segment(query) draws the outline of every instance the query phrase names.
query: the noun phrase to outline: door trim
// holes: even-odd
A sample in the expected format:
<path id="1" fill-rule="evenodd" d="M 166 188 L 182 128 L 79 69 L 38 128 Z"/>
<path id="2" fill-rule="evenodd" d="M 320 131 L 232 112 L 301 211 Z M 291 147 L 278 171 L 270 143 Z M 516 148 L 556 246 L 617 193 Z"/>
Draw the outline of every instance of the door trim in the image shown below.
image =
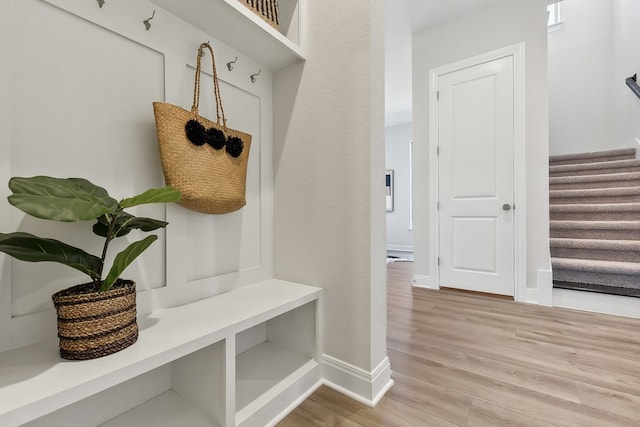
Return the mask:
<path id="1" fill-rule="evenodd" d="M 440 289 L 440 273 L 437 261 L 440 254 L 439 239 L 439 214 L 437 206 L 439 182 L 438 158 L 437 151 L 439 128 L 438 105 L 437 94 L 440 76 L 452 72 L 509 56 L 513 56 L 514 72 L 514 236 L 514 300 L 519 301 L 525 301 L 529 300 L 526 289 L 527 277 L 526 214 L 526 103 L 525 80 L 525 42 L 517 44 L 466 59 L 430 70 L 429 77 L 429 196 L 430 203 L 429 214 L 430 219 L 429 232 L 431 237 L 429 241 L 430 267 L 433 289 Z"/>

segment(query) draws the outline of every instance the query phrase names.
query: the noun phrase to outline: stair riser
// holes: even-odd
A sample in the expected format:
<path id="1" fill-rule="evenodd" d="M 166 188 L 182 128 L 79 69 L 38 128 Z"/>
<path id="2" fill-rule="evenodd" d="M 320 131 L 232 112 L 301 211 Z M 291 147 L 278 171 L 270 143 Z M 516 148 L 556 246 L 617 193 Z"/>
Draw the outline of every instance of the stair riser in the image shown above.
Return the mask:
<path id="1" fill-rule="evenodd" d="M 564 183 L 558 184 L 550 183 L 550 190 L 562 190 L 585 189 L 610 188 L 633 187 L 640 186 L 640 179 L 629 179 L 631 180 L 609 181 L 588 182 L 576 183 Z"/>
<path id="2" fill-rule="evenodd" d="M 591 163 L 612 161 L 619 160 L 631 160 L 635 159 L 635 155 L 629 154 L 628 155 L 610 156 L 592 158 L 582 159 L 577 159 L 555 160 L 550 160 L 549 165 L 551 166 L 555 166 L 573 164 L 580 164 Z"/>
<path id="3" fill-rule="evenodd" d="M 629 251 L 609 250 L 586 249 L 568 248 L 557 248 L 551 247 L 551 257 L 566 258 L 578 259 L 599 260 L 629 262 L 640 262 L 640 252 Z"/>
<path id="4" fill-rule="evenodd" d="M 640 212 L 614 212 L 550 212 L 550 220 L 586 221 L 608 221 L 612 220 L 627 221 L 640 221 Z"/>
<path id="5" fill-rule="evenodd" d="M 592 239 L 615 240 L 640 240 L 640 230 L 602 230 L 580 229 L 552 229 L 550 231 L 550 238 L 573 238 Z"/>
<path id="6" fill-rule="evenodd" d="M 640 297 L 640 289 L 613 286 L 609 285 L 588 284 L 557 281 L 553 281 L 553 287 L 556 288 L 591 292 L 634 297 Z"/>
<path id="7" fill-rule="evenodd" d="M 565 204 L 602 204 L 625 203 L 631 203 L 640 202 L 640 194 L 635 194 L 631 195 L 619 196 L 602 197 L 604 196 L 588 197 L 550 197 L 550 205 Z"/>
<path id="8" fill-rule="evenodd" d="M 597 169 L 584 169 L 572 171 L 554 171 L 550 170 L 549 175 L 550 177 L 571 176 L 595 175 L 604 174 L 618 173 L 631 172 L 640 172 L 640 166 L 630 166 L 626 167 L 611 168 Z"/>
<path id="9" fill-rule="evenodd" d="M 640 279 L 634 275 L 625 275 L 605 273 L 599 273 L 595 274 L 590 272 L 563 270 L 554 269 L 553 274 L 553 281 L 560 281 L 606 285 L 611 285 L 624 286 L 636 289 L 640 288 Z"/>

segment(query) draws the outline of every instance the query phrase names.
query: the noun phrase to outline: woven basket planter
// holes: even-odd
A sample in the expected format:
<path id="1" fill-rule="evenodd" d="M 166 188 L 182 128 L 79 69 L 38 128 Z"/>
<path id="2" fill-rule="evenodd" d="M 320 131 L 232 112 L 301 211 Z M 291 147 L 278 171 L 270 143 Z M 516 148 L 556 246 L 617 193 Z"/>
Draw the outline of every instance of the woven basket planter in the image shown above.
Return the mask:
<path id="1" fill-rule="evenodd" d="M 74 286 L 56 293 L 52 297 L 57 313 L 57 318 L 60 355 L 63 359 L 79 360 L 94 359 L 117 352 L 131 345 L 138 339 L 138 329 L 136 317 L 136 290 L 134 281 L 118 280 L 111 290 L 104 292 L 97 292 L 91 289 L 91 283 Z"/>
<path id="2" fill-rule="evenodd" d="M 279 6 L 277 0 L 238 0 L 245 5 L 269 24 L 276 29 L 279 29 Z"/>

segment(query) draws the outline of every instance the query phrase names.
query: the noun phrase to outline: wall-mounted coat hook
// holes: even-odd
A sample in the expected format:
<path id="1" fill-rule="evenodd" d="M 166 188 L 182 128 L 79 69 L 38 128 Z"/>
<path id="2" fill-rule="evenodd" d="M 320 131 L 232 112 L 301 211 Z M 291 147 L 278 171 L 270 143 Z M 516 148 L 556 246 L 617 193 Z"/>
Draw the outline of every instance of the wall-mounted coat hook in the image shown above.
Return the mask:
<path id="1" fill-rule="evenodd" d="M 257 76 L 259 76 L 261 72 L 261 68 L 257 73 L 250 75 L 250 78 L 253 84 L 254 82 L 255 84 Z"/>
<path id="2" fill-rule="evenodd" d="M 102 8 L 104 6 L 105 2 L 105 0 L 97 0 L 97 2 L 100 8 Z"/>
<path id="3" fill-rule="evenodd" d="M 233 65 L 237 62 L 238 58 L 237 55 L 234 60 L 229 62 L 226 64 L 229 71 L 232 71 L 233 69 Z"/>
<path id="4" fill-rule="evenodd" d="M 638 98 L 640 98 L 640 87 L 637 83 L 637 74 L 634 74 L 634 75 L 626 79 L 626 83 L 627 85 Z"/>
<path id="5" fill-rule="evenodd" d="M 199 54 L 201 58 L 205 56 L 205 52 L 204 49 L 199 53 L 201 54 Z M 207 44 L 210 44 L 210 41 L 207 41 Z"/>
<path id="6" fill-rule="evenodd" d="M 143 22 L 147 31 L 150 29 L 151 25 L 150 21 L 154 18 L 155 14 L 156 11 L 154 10 L 152 14 L 152 16 L 145 20 Z"/>

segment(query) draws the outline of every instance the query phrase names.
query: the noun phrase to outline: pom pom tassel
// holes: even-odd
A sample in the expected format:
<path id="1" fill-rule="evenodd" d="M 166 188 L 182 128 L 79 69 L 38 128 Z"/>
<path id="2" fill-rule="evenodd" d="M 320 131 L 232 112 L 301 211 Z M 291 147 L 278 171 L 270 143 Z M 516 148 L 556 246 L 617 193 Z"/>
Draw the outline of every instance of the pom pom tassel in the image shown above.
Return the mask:
<path id="1" fill-rule="evenodd" d="M 240 156 L 243 150 L 243 143 L 241 139 L 237 137 L 229 137 L 226 143 L 226 149 L 227 153 L 231 155 L 232 157 L 236 158 Z"/>
<path id="2" fill-rule="evenodd" d="M 207 131 L 203 125 L 196 120 L 192 119 L 186 123 L 185 128 L 186 136 L 194 145 L 198 146 L 202 146 L 208 140 L 208 136 Z"/>

